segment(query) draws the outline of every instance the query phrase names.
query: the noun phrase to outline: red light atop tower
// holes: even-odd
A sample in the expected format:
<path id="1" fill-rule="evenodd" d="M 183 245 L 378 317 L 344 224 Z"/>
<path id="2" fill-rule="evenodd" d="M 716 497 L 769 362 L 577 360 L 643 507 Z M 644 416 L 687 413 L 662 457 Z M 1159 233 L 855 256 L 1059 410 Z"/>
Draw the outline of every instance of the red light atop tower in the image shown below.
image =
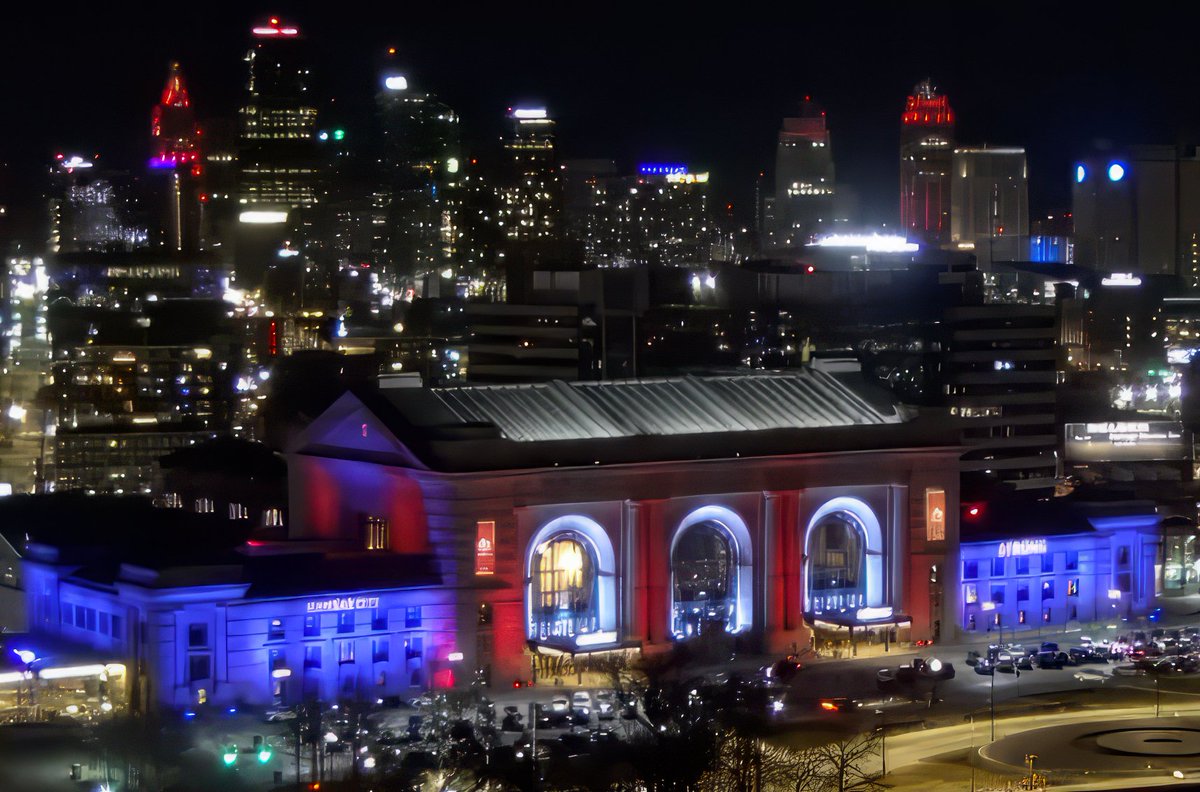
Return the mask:
<path id="1" fill-rule="evenodd" d="M 257 37 L 290 37 L 297 36 L 299 32 L 298 28 L 293 25 L 281 22 L 280 18 L 276 17 L 270 17 L 266 25 L 259 25 L 252 28 L 253 35 Z"/>

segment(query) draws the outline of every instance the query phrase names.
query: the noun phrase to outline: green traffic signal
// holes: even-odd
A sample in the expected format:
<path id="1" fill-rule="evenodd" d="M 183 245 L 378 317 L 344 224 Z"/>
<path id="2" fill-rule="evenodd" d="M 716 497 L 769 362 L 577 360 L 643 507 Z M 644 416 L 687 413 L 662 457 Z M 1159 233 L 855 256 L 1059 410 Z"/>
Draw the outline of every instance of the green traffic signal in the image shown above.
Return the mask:
<path id="1" fill-rule="evenodd" d="M 234 765 L 237 759 L 238 753 L 236 746 L 228 746 L 222 755 L 223 764 L 228 767 Z"/>
<path id="2" fill-rule="evenodd" d="M 257 754 L 258 761 L 262 764 L 268 763 L 272 759 L 273 752 L 270 746 L 264 744 Z"/>

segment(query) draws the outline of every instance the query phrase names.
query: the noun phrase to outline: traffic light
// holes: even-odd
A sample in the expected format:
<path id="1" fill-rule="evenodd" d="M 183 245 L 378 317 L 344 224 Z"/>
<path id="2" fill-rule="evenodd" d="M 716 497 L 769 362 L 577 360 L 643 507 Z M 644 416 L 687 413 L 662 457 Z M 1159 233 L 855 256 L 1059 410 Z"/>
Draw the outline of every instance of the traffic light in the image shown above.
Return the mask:
<path id="1" fill-rule="evenodd" d="M 236 763 L 238 755 L 238 750 L 236 745 L 225 746 L 222 755 L 222 760 L 225 766 L 228 767 L 232 766 Z"/>
<path id="2" fill-rule="evenodd" d="M 273 753 L 273 749 L 268 744 L 264 743 L 258 750 L 257 757 L 260 764 L 266 764 L 271 760 Z"/>

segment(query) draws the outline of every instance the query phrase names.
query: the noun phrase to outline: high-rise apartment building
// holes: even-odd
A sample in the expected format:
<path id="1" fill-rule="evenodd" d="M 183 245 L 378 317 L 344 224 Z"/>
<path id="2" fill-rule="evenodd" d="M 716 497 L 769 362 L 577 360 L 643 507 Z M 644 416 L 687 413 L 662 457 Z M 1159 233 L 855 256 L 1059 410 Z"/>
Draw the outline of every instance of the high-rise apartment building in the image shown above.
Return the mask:
<path id="1" fill-rule="evenodd" d="M 504 171 L 497 184 L 499 225 L 507 239 L 526 241 L 550 240 L 558 233 L 562 203 L 561 182 L 555 143 L 554 121 L 542 107 L 516 107 L 509 109 L 507 116 L 508 130 L 503 140 Z"/>
<path id="2" fill-rule="evenodd" d="M 931 245 L 940 245 L 948 241 L 950 235 L 951 197 L 951 180 L 955 117 L 946 96 L 939 93 L 928 79 L 917 85 L 907 101 L 901 120 L 900 171 L 901 226 L 911 240 Z"/>
<path id="3" fill-rule="evenodd" d="M 267 216 L 264 211 L 285 212 L 292 208 L 310 206 L 318 200 L 318 159 L 314 145 L 317 106 L 311 91 L 311 69 L 306 56 L 307 50 L 298 28 L 275 17 L 252 29 L 253 40 L 245 58 L 249 71 L 245 103 L 240 110 L 240 135 L 241 139 L 239 201 L 243 206 L 243 221 L 262 222 Z"/>
<path id="4" fill-rule="evenodd" d="M 774 222 L 772 240 L 774 246 L 788 247 L 806 244 L 825 226 L 833 222 L 834 167 L 829 130 L 826 125 L 826 112 L 806 97 L 798 116 L 784 119 L 776 148 L 775 189 L 773 208 Z"/>
<path id="5" fill-rule="evenodd" d="M 461 229 L 461 195 L 457 194 L 462 170 L 458 115 L 431 93 L 420 90 L 407 72 L 394 61 L 394 50 L 389 50 L 389 59 L 381 75 L 376 100 L 380 126 L 380 186 L 387 208 L 387 257 L 398 275 L 417 276 L 441 269 L 456 260 Z"/>

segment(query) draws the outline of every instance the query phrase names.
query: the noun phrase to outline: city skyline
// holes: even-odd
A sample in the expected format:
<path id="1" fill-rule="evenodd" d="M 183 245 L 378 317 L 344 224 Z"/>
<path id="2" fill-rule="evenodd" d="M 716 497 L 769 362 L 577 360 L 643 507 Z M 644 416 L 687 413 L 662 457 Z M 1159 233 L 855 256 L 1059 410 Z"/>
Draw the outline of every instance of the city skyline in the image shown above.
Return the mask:
<path id="1" fill-rule="evenodd" d="M 322 45 L 315 88 L 326 116 L 355 124 L 370 117 L 380 48 L 396 46 L 417 80 L 459 113 L 468 145 L 492 144 L 502 132 L 505 108 L 526 100 L 546 105 L 558 121 L 562 158 L 612 157 L 629 166 L 644 160 L 684 161 L 712 171 L 715 197 L 734 202 L 738 216 L 749 223 L 755 176 L 770 169 L 779 119 L 793 114 L 806 94 L 827 108 L 840 182 L 859 197 L 862 224 L 897 223 L 899 120 L 905 97 L 917 81 L 930 78 L 955 106 L 961 144 L 1022 145 L 1029 151 L 1032 216 L 1069 205 L 1071 163 L 1101 137 L 1124 143 L 1184 143 L 1199 140 L 1200 112 L 1185 101 L 1187 74 L 1197 70 L 1166 46 L 1153 64 L 1142 57 L 1150 48 L 1138 38 L 1080 72 L 1050 68 L 1058 60 L 1086 56 L 1087 43 L 1107 34 L 1101 24 L 1042 17 L 1039 22 L 975 19 L 969 14 L 920 22 L 920 45 L 901 38 L 895 13 L 857 20 L 837 14 L 796 20 L 803 46 L 787 50 L 788 24 L 765 24 L 743 17 L 710 29 L 694 20 L 628 22 L 617 14 L 577 29 L 534 15 L 441 15 L 420 8 L 398 12 L 289 7 L 277 9 L 217 8 L 201 20 L 188 9 L 122 10 L 101 17 L 82 8 L 67 26 L 36 10 L 31 25 L 62 44 L 56 57 L 10 88 L 18 106 L 33 106 L 64 85 L 71 86 L 70 102 L 51 103 L 27 122 L 0 133 L 11 176 L 4 192 L 39 188 L 33 176 L 57 149 L 89 149 L 116 167 L 134 167 L 145 158 L 144 121 L 170 61 L 181 62 L 203 117 L 234 117 L 245 79 L 242 57 L 253 20 L 278 11 Z M 15 75 L 45 42 L 39 35 L 5 41 L 6 74 Z M 1040 29 L 1063 32 L 1062 47 L 1044 62 L 1018 54 Z M 137 46 L 105 46 L 134 30 Z M 1127 103 L 1136 90 L 1140 113 L 1129 113 Z"/>

